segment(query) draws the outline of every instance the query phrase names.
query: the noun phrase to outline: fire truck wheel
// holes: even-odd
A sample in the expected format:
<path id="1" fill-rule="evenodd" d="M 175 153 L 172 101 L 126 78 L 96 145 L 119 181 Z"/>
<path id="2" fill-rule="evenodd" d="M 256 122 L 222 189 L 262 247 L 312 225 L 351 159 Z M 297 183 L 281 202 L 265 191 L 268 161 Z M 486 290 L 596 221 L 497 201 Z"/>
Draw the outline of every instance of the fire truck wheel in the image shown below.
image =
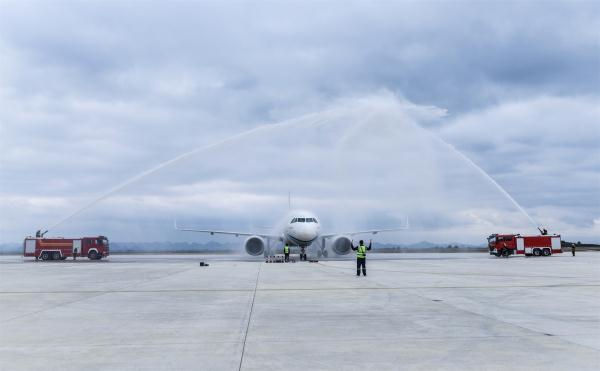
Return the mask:
<path id="1" fill-rule="evenodd" d="M 61 258 L 61 254 L 58 252 L 56 251 L 52 253 L 52 260 L 60 260 Z"/>
<path id="2" fill-rule="evenodd" d="M 99 260 L 103 259 L 102 258 L 102 255 L 100 254 L 98 254 L 96 259 Z"/>
<path id="3" fill-rule="evenodd" d="M 94 250 L 93 250 L 88 253 L 88 258 L 91 260 L 95 260 L 97 259 L 97 255 L 98 255 L 96 251 Z"/>
<path id="4" fill-rule="evenodd" d="M 547 256 L 551 255 L 550 250 L 548 249 L 543 249 L 542 254 L 544 255 L 542 256 Z"/>
<path id="5" fill-rule="evenodd" d="M 534 249 L 533 251 L 533 255 L 536 256 L 540 256 L 541 254 L 541 253 L 540 249 Z"/>
<path id="6" fill-rule="evenodd" d="M 49 259 L 50 257 L 49 253 L 44 251 L 43 253 L 42 251 L 41 258 L 41 259 L 45 261 Z"/>

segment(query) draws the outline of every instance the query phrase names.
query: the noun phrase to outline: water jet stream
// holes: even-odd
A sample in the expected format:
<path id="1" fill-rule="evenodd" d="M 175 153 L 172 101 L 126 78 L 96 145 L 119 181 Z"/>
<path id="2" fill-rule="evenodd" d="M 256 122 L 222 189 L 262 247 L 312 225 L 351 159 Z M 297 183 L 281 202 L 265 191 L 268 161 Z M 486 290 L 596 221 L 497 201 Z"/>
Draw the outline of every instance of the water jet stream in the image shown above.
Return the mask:
<path id="1" fill-rule="evenodd" d="M 292 126 L 299 123 L 303 123 L 303 119 L 309 118 L 315 114 L 310 114 L 291 121 L 286 121 L 274 124 L 261 125 L 257 127 L 234 135 L 205 146 L 203 146 L 177 156 L 167 161 L 161 163 L 128 179 L 124 182 L 112 188 L 79 209 L 60 220 L 47 229 L 49 231 L 54 229 L 69 220 L 80 214 L 84 211 L 92 207 L 116 193 L 137 182 L 159 171 L 164 168 L 196 154 L 203 152 L 256 133 L 263 130 L 268 130 L 286 126 Z M 308 125 L 321 124 L 325 118 L 321 114 L 319 118 L 304 124 Z"/>
<path id="2" fill-rule="evenodd" d="M 83 212 L 131 185 L 159 171 L 180 161 L 203 152 L 219 147 L 264 131 L 270 131 L 282 128 L 293 128 L 300 125 L 303 129 L 316 128 L 329 123 L 335 126 L 341 122 L 345 124 L 348 122 L 346 116 L 351 115 L 353 124 L 344 128 L 345 133 L 337 137 L 333 147 L 338 158 L 341 148 L 349 145 L 349 138 L 358 135 L 357 131 L 371 124 L 377 112 L 373 112 L 373 107 L 368 107 L 366 112 L 355 112 L 352 106 L 348 112 L 347 107 L 335 107 L 318 112 L 302 116 L 295 119 L 272 124 L 262 125 L 215 142 L 211 144 L 196 148 L 159 164 L 128 179 L 122 183 L 110 189 L 74 212 L 55 223 L 48 229 L 52 230 L 75 217 Z M 534 220 L 514 198 L 487 173 L 464 154 L 435 134 L 409 119 L 410 123 L 416 128 L 423 130 L 435 140 L 450 150 L 493 185 L 513 206 L 523 214 L 537 230 L 538 225 Z M 335 118 L 341 118 L 345 121 L 335 122 Z"/>
<path id="3" fill-rule="evenodd" d="M 445 141 L 437 135 L 432 135 L 437 139 L 444 145 L 449 148 L 469 165 L 479 173 L 486 179 L 495 186 L 500 193 L 508 200 L 528 219 L 531 224 L 535 228 L 536 232 L 541 229 L 540 225 L 535 221 L 515 199 L 498 183 L 486 172 L 482 168 L 476 164 L 469 158 L 449 143 Z"/>

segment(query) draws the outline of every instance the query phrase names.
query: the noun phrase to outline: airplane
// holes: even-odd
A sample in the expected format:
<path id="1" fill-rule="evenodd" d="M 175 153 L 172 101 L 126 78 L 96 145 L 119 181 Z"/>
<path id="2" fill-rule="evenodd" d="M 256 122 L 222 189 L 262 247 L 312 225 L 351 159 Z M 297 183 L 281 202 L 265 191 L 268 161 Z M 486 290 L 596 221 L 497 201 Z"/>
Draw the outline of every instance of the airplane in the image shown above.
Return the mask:
<path id="1" fill-rule="evenodd" d="M 258 256 L 262 254 L 266 257 L 272 254 L 271 246 L 272 242 L 297 246 L 300 250 L 300 260 L 307 260 L 306 249 L 312 246 L 313 244 L 318 245 L 317 257 L 328 257 L 328 252 L 326 249 L 326 241 L 331 240 L 331 248 L 335 254 L 340 255 L 350 254 L 352 243 L 351 237 L 356 235 L 365 234 L 376 234 L 382 232 L 389 232 L 403 230 L 408 228 L 408 218 L 405 225 L 399 228 L 366 230 L 342 233 L 322 234 L 321 232 L 319 220 L 313 212 L 302 210 L 294 210 L 289 212 L 285 219 L 280 225 L 280 232 L 275 234 L 253 233 L 229 231 L 185 228 L 178 226 L 175 220 L 175 229 L 179 231 L 206 233 L 213 235 L 218 234 L 239 236 L 243 236 L 247 237 L 244 243 L 246 253 L 253 256 Z"/>

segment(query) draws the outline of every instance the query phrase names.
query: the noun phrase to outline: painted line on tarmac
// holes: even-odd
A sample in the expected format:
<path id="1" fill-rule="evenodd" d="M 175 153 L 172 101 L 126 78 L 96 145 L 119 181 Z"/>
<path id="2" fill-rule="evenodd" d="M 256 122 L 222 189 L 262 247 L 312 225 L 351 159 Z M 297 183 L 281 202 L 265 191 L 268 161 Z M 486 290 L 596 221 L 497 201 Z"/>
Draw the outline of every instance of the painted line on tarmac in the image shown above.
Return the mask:
<path id="1" fill-rule="evenodd" d="M 478 339 L 482 340 L 489 339 L 512 339 L 545 338 L 549 336 L 545 334 L 533 334 L 511 335 L 476 335 L 470 336 L 466 335 L 452 336 L 445 335 L 435 336 L 413 336 L 409 335 L 391 336 L 381 336 L 365 337 L 357 336 L 350 339 L 324 338 L 320 335 L 317 340 L 311 338 L 306 340 L 273 338 L 271 339 L 249 340 L 248 343 L 312 343 L 316 341 L 324 343 L 355 343 L 358 341 L 375 341 L 379 342 L 412 340 L 417 341 L 425 341 L 438 340 L 442 341 L 453 340 L 461 340 Z M 169 341 L 148 343 L 140 342 L 131 342 L 127 343 L 119 342 L 93 343 L 89 344 L 79 343 L 66 343 L 36 346 L 36 349 L 64 349 L 71 350 L 75 348 L 118 347 L 149 347 L 198 345 L 199 346 L 209 344 L 229 344 L 233 345 L 242 343 L 241 341 L 225 340 L 212 340 L 196 341 L 176 342 Z M 0 347 L 2 350 L 23 349 L 30 349 L 31 345 L 13 345 Z M 572 334 L 562 334 L 552 335 L 552 337 L 579 336 L 592 336 L 597 335 L 594 333 L 576 333 Z"/>
<path id="2" fill-rule="evenodd" d="M 416 274 L 442 275 L 451 276 L 481 276 L 490 277 L 488 276 L 497 277 L 526 278 L 546 278 L 567 279 L 571 279 L 580 278 L 582 277 L 562 276 L 534 275 L 517 275 L 485 273 L 486 272 L 476 273 L 458 273 L 454 272 L 450 273 L 444 272 L 418 271 L 398 270 L 394 270 L 375 268 L 369 268 L 370 271 L 399 273 Z M 318 265 L 329 268 L 340 270 L 353 270 L 353 267 L 344 267 L 334 266 L 326 264 L 321 263 L 317 263 Z"/>
<path id="3" fill-rule="evenodd" d="M 248 319 L 245 331 L 240 360 L 238 371 L 240 371 L 242 368 L 244 356 L 246 343 L 248 332 L 252 317 L 254 304 L 259 281 L 260 274 L 262 266 L 260 263 L 256 278 L 255 287 L 254 287 L 252 300 L 249 313 L 248 315 Z"/>
<path id="4" fill-rule="evenodd" d="M 329 288 L 270 288 L 244 289 L 166 289 L 144 290 L 80 290 L 68 291 L 64 290 L 60 291 L 1 291 L 0 295 L 35 294 L 75 294 L 98 293 L 167 293 L 171 292 L 175 293 L 180 292 L 243 292 L 298 291 L 341 291 L 364 290 L 404 290 L 427 289 L 499 289 L 522 288 L 559 288 L 582 287 L 600 287 L 600 284 L 557 284 L 553 285 L 497 285 L 475 286 L 414 286 L 392 287 L 347 287 L 337 288 L 333 287 Z"/>

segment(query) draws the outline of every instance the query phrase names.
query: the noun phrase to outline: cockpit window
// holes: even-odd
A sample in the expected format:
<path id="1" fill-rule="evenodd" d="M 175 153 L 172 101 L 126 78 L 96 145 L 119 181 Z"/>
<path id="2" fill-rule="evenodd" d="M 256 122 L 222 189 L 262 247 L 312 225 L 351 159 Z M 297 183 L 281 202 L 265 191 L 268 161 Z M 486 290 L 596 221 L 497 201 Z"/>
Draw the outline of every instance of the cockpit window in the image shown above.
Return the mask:
<path id="1" fill-rule="evenodd" d="M 292 223 L 318 223 L 317 219 L 315 218 L 293 218 L 291 222 Z"/>

